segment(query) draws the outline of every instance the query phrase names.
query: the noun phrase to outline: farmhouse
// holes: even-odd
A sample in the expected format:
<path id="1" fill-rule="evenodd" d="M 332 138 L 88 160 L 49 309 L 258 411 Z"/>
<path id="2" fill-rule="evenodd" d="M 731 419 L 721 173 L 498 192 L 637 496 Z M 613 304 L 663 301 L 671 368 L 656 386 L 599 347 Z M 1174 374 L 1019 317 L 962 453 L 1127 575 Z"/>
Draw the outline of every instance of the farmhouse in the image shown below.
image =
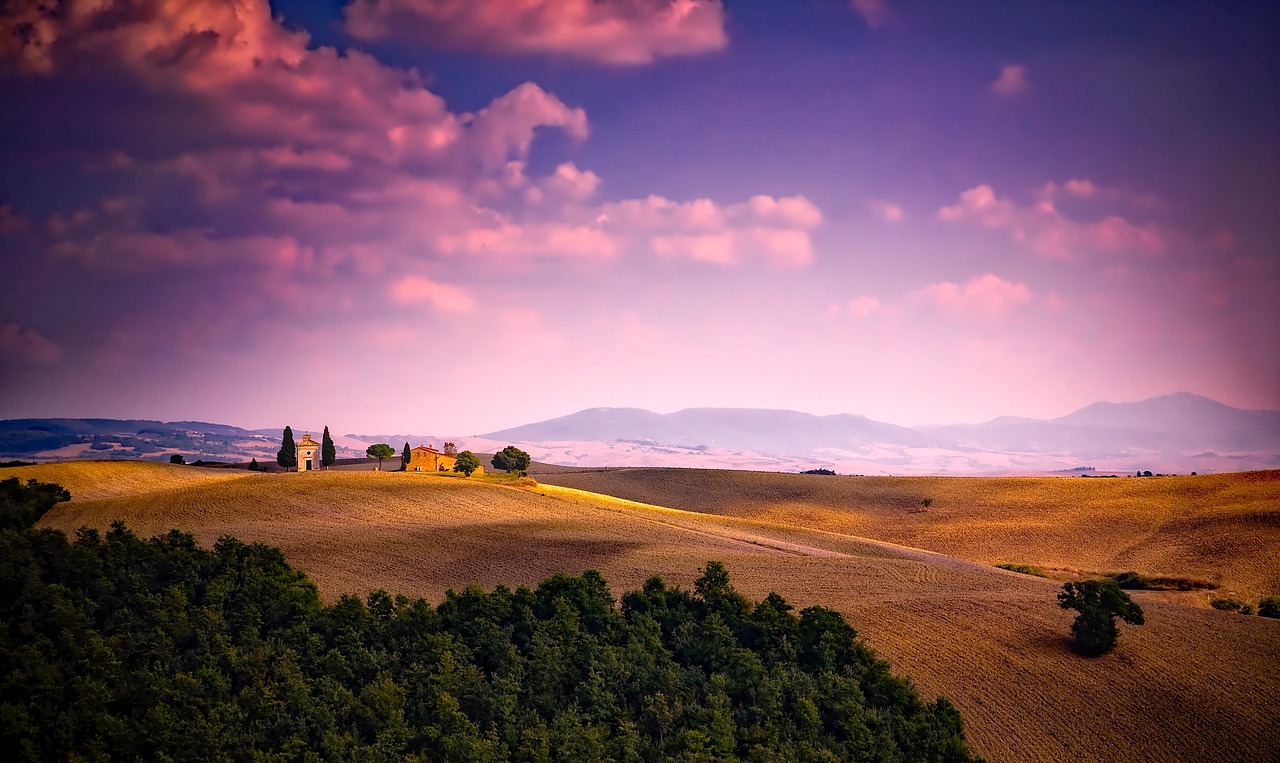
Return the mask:
<path id="1" fill-rule="evenodd" d="M 410 459 L 406 466 L 406 471 L 415 472 L 425 472 L 452 471 L 456 460 L 456 456 L 440 451 L 429 445 L 420 445 L 410 450 Z"/>

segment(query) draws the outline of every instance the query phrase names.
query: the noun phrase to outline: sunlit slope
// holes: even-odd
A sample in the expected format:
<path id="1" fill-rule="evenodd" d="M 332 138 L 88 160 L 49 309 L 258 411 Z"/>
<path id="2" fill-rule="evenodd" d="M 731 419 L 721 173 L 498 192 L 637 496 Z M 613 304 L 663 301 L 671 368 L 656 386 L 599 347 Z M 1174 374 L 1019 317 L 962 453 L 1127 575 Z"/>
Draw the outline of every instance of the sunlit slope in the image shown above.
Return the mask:
<path id="1" fill-rule="evenodd" d="M 281 545 L 291 562 L 313 575 L 327 597 L 377 588 L 432 597 L 470 582 L 532 584 L 555 571 L 602 570 L 617 593 L 656 573 L 687 587 L 707 558 L 725 561 L 739 589 L 758 598 L 775 589 L 798 607 L 819 602 L 843 611 L 873 647 L 918 684 L 926 696 L 945 694 L 961 708 L 975 749 L 993 761 L 1172 760 L 1264 760 L 1280 732 L 1280 622 L 1154 603 L 1148 604 L 1148 626 L 1125 629 L 1118 652 L 1094 661 L 1071 656 L 1063 643 L 1070 617 L 1054 605 L 1055 584 L 966 562 L 835 534 L 727 517 L 699 515 L 547 486 L 529 491 L 436 476 L 393 473 L 323 473 L 319 474 L 259 475 L 58 506 L 43 523 L 66 530 L 123 519 L 143 535 L 178 527 L 194 532 L 206 544 L 224 534 Z"/>
<path id="2" fill-rule="evenodd" d="M 29 479 L 59 483 L 71 492 L 73 502 L 124 496 L 133 496 L 210 482 L 219 482 L 244 478 L 251 473 L 237 470 L 200 468 L 152 462 L 102 460 L 98 461 L 67 461 L 4 469 L 0 469 L 0 479 L 15 477 L 25 481 Z"/>
<path id="3" fill-rule="evenodd" d="M 1010 562 L 1093 571 L 1135 570 L 1148 574 L 1198 578 L 1216 583 L 1225 591 L 1252 598 L 1280 592 L 1280 471 L 1160 478 L 1054 478 L 840 477 L 733 471 L 669 469 L 626 469 L 540 475 L 545 481 L 630 499 L 714 514 L 751 518 L 879 539 L 988 563 Z"/>

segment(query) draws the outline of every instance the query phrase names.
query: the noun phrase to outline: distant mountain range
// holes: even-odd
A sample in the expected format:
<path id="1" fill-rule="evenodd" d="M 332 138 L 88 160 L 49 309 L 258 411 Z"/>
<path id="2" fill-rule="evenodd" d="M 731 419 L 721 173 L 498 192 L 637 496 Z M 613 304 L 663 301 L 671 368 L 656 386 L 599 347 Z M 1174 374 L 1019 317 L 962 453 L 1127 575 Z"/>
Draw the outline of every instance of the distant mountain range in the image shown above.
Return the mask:
<path id="1" fill-rule="evenodd" d="M 906 427 L 849 414 L 819 416 L 787 410 L 699 408 L 664 414 L 633 408 L 599 408 L 477 436 L 335 435 L 340 456 L 360 456 L 368 442 L 456 442 L 459 448 L 488 453 L 514 442 L 542 462 L 575 466 L 696 466 L 794 471 L 822 467 L 850 474 L 981 474 L 1089 471 L 1097 473 L 1220 471 L 1280 468 L 1280 412 L 1237 409 L 1198 395 L 1177 393 L 1131 403 L 1097 403 L 1055 419 L 1001 417 L 984 423 Z M 0 422 L 0 459 L 121 458 L 166 459 L 172 452 L 209 460 L 274 459 L 281 438 L 279 429 L 248 430 L 222 424 L 101 419 L 17 419 Z"/>
<path id="2" fill-rule="evenodd" d="M 1058 471 L 1089 465 L 1108 472 L 1147 469 L 1215 471 L 1280 467 L 1280 412 L 1238 409 L 1198 395 L 1177 393 L 1132 403 L 1096 403 L 1066 416 L 1045 420 L 1005 416 L 981 424 L 905 427 L 848 414 L 821 416 L 782 410 L 698 408 L 663 415 L 635 408 L 595 408 L 554 419 L 481 435 L 486 440 L 544 444 L 560 442 L 631 444 L 650 448 L 713 449 L 821 460 L 868 473 L 891 471 L 900 473 Z"/>

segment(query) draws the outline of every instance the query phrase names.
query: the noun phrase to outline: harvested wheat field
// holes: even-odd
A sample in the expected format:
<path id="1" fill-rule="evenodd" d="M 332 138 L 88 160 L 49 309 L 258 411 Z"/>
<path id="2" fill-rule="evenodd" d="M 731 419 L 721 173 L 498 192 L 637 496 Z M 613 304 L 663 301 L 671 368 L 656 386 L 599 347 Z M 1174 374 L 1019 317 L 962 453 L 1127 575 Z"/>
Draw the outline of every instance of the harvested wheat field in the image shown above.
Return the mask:
<path id="1" fill-rule="evenodd" d="M 1256 601 L 1260 596 L 1280 594 L 1280 471 L 1174 477 L 1097 479 L 1073 478 L 850 477 L 688 469 L 619 469 L 536 475 L 545 482 L 705 513 L 754 519 L 883 540 L 991 564 L 1010 563 L 1098 572 L 1137 571 L 1146 575 L 1188 578 L 1217 584 L 1218 591 L 1163 596 L 1206 607 L 1211 596 L 1234 595 Z"/>
<path id="2" fill-rule="evenodd" d="M 450 586 L 535 583 L 555 571 L 601 570 L 618 594 L 656 573 L 687 587 L 707 559 L 723 560 L 740 590 L 756 599 L 775 589 L 798 607 L 817 602 L 839 609 L 896 671 L 911 677 L 927 696 L 945 694 L 961 708 L 974 749 L 993 761 L 1275 760 L 1280 723 L 1280 622 L 1147 601 L 1147 626 L 1123 629 L 1118 651 L 1099 659 L 1076 658 L 1064 645 L 1070 615 L 1054 606 L 1056 584 L 967 561 L 831 532 L 736 517 L 699 514 L 550 486 L 521 489 L 433 475 L 357 472 L 266 475 L 250 474 L 228 479 L 186 479 L 175 474 L 199 469 L 153 464 L 102 464 L 103 487 L 93 485 L 94 465 L 59 465 L 7 470 L 8 475 L 79 484 L 83 495 L 50 511 L 41 525 L 71 531 L 85 524 L 101 528 L 120 518 L 144 536 L 181 527 L 208 544 L 224 533 L 280 546 L 291 562 L 311 574 L 327 597 L 379 588 L 436 599 Z M 122 467 L 133 469 L 132 483 L 149 487 L 136 494 L 120 493 Z M 930 484 L 939 509 L 957 498 Z"/>

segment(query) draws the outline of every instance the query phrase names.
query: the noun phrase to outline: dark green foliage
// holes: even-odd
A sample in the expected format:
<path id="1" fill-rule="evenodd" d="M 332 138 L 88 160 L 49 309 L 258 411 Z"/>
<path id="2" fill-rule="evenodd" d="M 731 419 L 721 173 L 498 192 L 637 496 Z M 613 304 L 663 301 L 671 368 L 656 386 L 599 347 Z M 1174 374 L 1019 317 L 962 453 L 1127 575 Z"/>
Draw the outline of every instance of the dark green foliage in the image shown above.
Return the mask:
<path id="1" fill-rule="evenodd" d="M 926 704 L 860 641 L 838 613 L 815 606 L 796 614 L 777 594 L 753 605 L 733 590 L 722 567 L 710 563 L 692 593 L 652 579 L 617 606 L 600 574 L 554 575 L 536 588 L 450 591 L 438 606 L 377 591 L 362 600 L 348 595 L 326 607 L 308 578 L 289 567 L 277 549 L 223 537 L 209 552 L 178 531 L 145 542 L 117 524 L 103 536 L 85 529 L 72 544 L 53 531 L 0 531 L 0 745 L 5 760 L 116 760 L 719 761 L 971 761 L 958 712 L 944 698 Z"/>
<path id="2" fill-rule="evenodd" d="M 462 473 L 469 477 L 475 470 L 481 466 L 480 462 L 477 456 L 470 451 L 464 451 L 457 455 L 455 463 L 453 467 L 453 471 Z"/>
<path id="3" fill-rule="evenodd" d="M 366 455 L 370 458 L 374 458 L 378 459 L 378 469 L 381 470 L 382 461 L 386 458 L 389 458 L 394 455 L 394 451 L 390 445 L 383 443 L 371 445 L 366 449 Z"/>
<path id="4" fill-rule="evenodd" d="M 58 485 L 41 483 L 29 479 L 25 486 L 19 479 L 11 477 L 0 481 L 0 530 L 21 530 L 31 527 L 50 509 L 58 503 L 70 500 L 70 493 Z M 0 560 L 5 560 L 4 556 L 0 554 Z"/>
<path id="5" fill-rule="evenodd" d="M 402 452 L 401 471 L 406 471 L 411 457 L 411 449 L 409 443 L 405 441 L 404 447 Z"/>
<path id="6" fill-rule="evenodd" d="M 494 455 L 491 462 L 494 468 L 510 473 L 519 472 L 523 473 L 527 470 L 531 461 L 529 454 L 510 444 Z"/>
<path id="7" fill-rule="evenodd" d="M 1022 564 L 1002 563 L 994 565 L 998 568 L 1007 570 L 1027 575 L 1047 578 L 1050 576 L 1042 569 L 1034 566 Z"/>
<path id="8" fill-rule="evenodd" d="M 1257 609 L 1257 615 L 1269 618 L 1280 618 L 1280 597 L 1271 596 L 1261 599 Z"/>
<path id="9" fill-rule="evenodd" d="M 1123 590 L 1172 590 L 1187 591 L 1199 589 L 1212 589 L 1216 587 L 1213 583 L 1195 579 L 1164 576 L 1147 576 L 1134 571 L 1112 573 L 1105 573 L 1105 576 L 1114 579 Z"/>
<path id="10" fill-rule="evenodd" d="M 1243 603 L 1233 598 L 1215 598 L 1210 603 L 1213 608 L 1222 611 L 1238 611 L 1242 608 Z"/>
<path id="11" fill-rule="evenodd" d="M 169 463 L 177 465 L 181 465 L 186 463 L 184 457 L 180 454 L 172 454 L 169 459 Z"/>
<path id="12" fill-rule="evenodd" d="M 822 468 L 816 468 L 814 469 L 807 470 L 800 472 L 803 474 L 814 475 L 835 476 L 836 472 L 830 469 Z"/>
<path id="13" fill-rule="evenodd" d="M 1119 586 L 1115 580 L 1110 578 L 1099 578 L 1066 583 L 1058 596 L 1059 605 L 1065 609 L 1076 609 L 1078 614 L 1071 627 L 1074 648 L 1083 655 L 1092 656 L 1104 654 L 1113 648 L 1118 637 L 1118 629 L 1114 621 L 1117 616 L 1129 624 L 1140 625 L 1144 623 L 1143 611 Z"/>
<path id="14" fill-rule="evenodd" d="M 277 454 L 277 464 L 287 470 L 297 467 L 297 448 L 291 427 L 287 426 L 284 429 L 282 444 Z"/>
<path id="15" fill-rule="evenodd" d="M 321 457 L 321 467 L 327 467 L 332 466 L 336 461 L 336 448 L 329 431 L 329 429 L 326 425 L 323 430 L 322 438 Z"/>
<path id="16" fill-rule="evenodd" d="M 251 471 L 262 471 L 263 469 L 256 460 L 256 458 L 253 458 L 247 468 Z"/>

